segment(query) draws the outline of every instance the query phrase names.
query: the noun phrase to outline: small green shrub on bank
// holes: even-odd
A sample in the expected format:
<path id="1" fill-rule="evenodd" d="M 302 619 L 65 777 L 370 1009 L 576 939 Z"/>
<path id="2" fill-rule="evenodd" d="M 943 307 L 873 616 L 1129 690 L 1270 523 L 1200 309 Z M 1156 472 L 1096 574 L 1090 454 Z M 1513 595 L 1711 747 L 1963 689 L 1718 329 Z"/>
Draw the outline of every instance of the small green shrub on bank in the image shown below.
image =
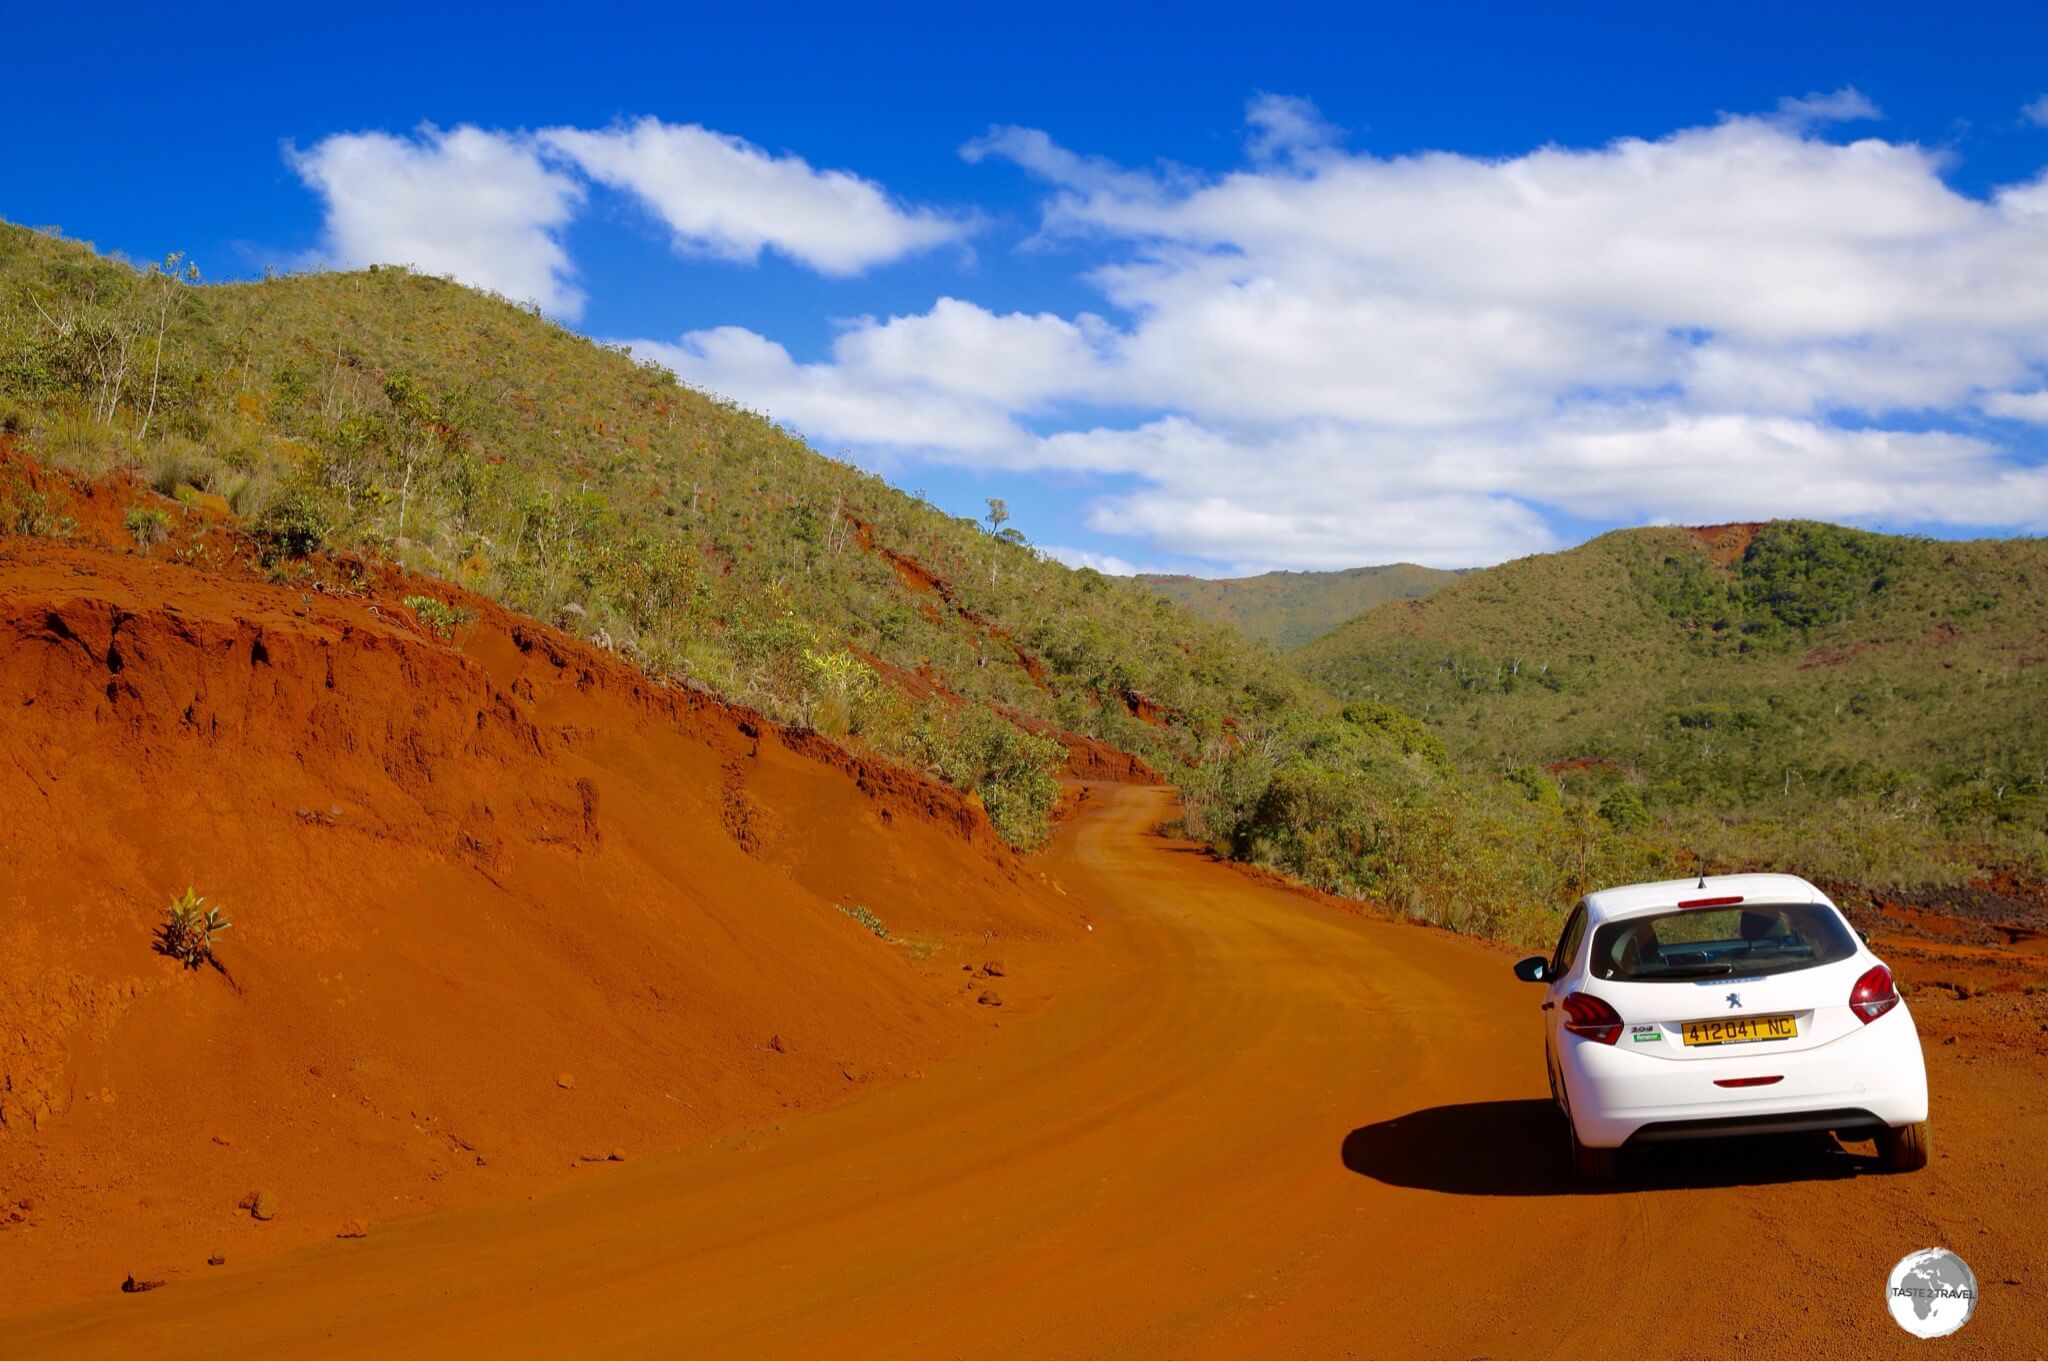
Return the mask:
<path id="1" fill-rule="evenodd" d="M 204 964 L 219 965 L 214 948 L 214 938 L 232 926 L 218 906 L 208 906 L 204 898 L 190 887 L 166 908 L 166 921 L 158 928 L 156 949 L 160 953 L 178 960 L 188 968 L 196 969 Z"/>
<path id="2" fill-rule="evenodd" d="M 139 548 L 145 553 L 168 537 L 170 524 L 168 514 L 160 508 L 137 505 L 130 508 L 124 517 L 124 525 Z"/>
<path id="3" fill-rule="evenodd" d="M 863 905 L 838 905 L 838 911 L 852 918 L 877 937 L 885 942 L 892 939 L 885 925 L 873 911 Z"/>
<path id="4" fill-rule="evenodd" d="M 407 595 L 402 601 L 428 630 L 444 640 L 452 637 L 457 628 L 469 622 L 471 615 L 467 609 L 424 595 Z"/>

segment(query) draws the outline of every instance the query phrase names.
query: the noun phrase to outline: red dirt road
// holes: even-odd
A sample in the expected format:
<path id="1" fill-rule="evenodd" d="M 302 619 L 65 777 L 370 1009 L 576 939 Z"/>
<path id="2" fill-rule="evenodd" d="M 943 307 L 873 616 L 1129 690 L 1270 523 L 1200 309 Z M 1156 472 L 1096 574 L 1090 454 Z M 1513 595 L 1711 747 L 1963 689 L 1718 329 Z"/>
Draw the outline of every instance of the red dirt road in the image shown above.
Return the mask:
<path id="1" fill-rule="evenodd" d="M 1542 1099 L 1535 1007 L 1497 950 L 1438 933 L 1354 916 L 1241 874 L 1148 831 L 1171 807 L 1167 790 L 1100 786 L 1044 862 L 1095 926 L 1082 940 L 1008 950 L 1023 994 L 1051 996 L 978 1051 L 838 1109 L 621 1166 L 603 1166 L 534 1199 L 439 1213 L 180 1281 L 147 1295 L 106 1297 L 0 1322 L 0 1353 L 11 1355 L 1175 1355 L 2008 1356 L 2048 1352 L 2044 1071 L 2037 1046 L 1931 1046 L 1937 1155 L 1926 1174 L 1888 1178 L 1861 1155 L 1799 1142 L 1656 1155 L 1616 1193 L 1579 1195 L 1558 1177 L 1557 1130 Z M 1960 1251 L 1983 1287 L 1975 1320 L 1956 1338 L 1924 1345 L 1894 1327 L 1881 1299 L 1886 1270 L 1902 1253 L 1934 1243 Z"/>

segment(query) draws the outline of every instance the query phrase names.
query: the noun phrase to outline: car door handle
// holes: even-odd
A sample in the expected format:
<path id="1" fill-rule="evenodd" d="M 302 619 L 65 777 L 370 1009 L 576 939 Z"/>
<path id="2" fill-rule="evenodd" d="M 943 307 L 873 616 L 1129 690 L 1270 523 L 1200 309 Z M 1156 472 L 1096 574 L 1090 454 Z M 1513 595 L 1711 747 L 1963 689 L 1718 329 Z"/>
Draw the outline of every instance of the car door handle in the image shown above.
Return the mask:
<path id="1" fill-rule="evenodd" d="M 1541 1010 L 1553 1010 L 1555 1006 L 1555 1002 L 1546 1001 L 1541 1006 Z"/>

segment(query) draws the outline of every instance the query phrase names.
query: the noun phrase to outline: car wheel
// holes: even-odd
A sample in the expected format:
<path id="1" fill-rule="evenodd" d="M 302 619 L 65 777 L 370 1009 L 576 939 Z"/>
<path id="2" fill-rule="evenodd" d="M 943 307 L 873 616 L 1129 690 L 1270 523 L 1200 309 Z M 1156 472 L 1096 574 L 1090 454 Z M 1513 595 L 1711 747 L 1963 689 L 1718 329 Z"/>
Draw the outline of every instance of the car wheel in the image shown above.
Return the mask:
<path id="1" fill-rule="evenodd" d="M 1618 1150 L 1610 1148 L 1594 1148 L 1583 1145 L 1578 1138 L 1575 1125 L 1568 1113 L 1564 1116 L 1567 1135 L 1569 1164 L 1572 1176 L 1577 1182 L 1592 1185 L 1612 1183 L 1616 1176 Z"/>
<path id="2" fill-rule="evenodd" d="M 1882 1165 L 1887 1171 L 1903 1172 L 1916 1171 L 1924 1168 L 1928 1161 L 1930 1149 L 1929 1122 L 1922 1121 L 1901 1127 L 1889 1128 L 1879 1134 L 1876 1142 L 1877 1150 Z"/>

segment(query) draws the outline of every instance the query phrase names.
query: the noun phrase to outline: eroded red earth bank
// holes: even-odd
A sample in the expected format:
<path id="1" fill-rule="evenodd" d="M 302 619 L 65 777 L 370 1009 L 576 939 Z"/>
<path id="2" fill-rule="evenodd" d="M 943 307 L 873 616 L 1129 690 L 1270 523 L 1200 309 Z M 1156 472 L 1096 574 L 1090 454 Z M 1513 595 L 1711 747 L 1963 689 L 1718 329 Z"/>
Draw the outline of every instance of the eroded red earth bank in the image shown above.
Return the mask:
<path id="1" fill-rule="evenodd" d="M 935 1062 L 1005 1013 L 978 999 L 1005 986 L 960 968 L 1015 942 L 1073 934 L 1078 916 L 1048 881 L 1000 845 L 977 805 L 952 790 L 691 692 L 657 687 L 609 654 L 445 586 L 339 560 L 286 587 L 260 580 L 252 546 L 224 519 L 173 510 L 171 539 L 141 555 L 119 525 L 132 485 L 87 486 L 28 470 L 75 539 L 0 539 L 0 901 L 10 941 L 0 963 L 0 1260 L 10 1310 L 106 1288 L 125 1274 L 285 1247 L 427 1208 L 507 1198 L 567 1177 L 583 1161 L 637 1153 L 836 1102 Z M 222 972 L 186 969 L 151 949 L 166 903 L 189 885 L 227 911 Z M 419 592 L 452 602 L 472 616 L 449 640 L 426 630 L 400 601 Z M 291 1213 L 260 1225 L 237 1202 L 271 1189 Z M 841 909 L 859 906 L 884 921 L 888 943 Z"/>

